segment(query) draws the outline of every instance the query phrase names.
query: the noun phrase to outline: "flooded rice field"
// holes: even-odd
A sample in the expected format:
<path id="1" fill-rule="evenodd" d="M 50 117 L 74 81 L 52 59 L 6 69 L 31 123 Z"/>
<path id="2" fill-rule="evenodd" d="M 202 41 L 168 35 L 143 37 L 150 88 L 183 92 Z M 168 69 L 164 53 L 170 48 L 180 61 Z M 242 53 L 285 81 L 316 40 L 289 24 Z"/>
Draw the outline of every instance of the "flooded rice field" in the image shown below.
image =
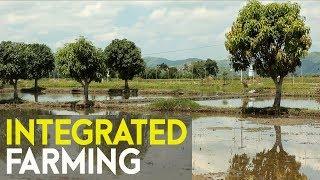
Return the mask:
<path id="1" fill-rule="evenodd" d="M 267 107 L 271 107 L 273 103 L 273 98 L 231 98 L 229 99 L 221 99 L 205 100 L 201 100 L 195 101 L 199 104 L 204 106 L 226 108 L 252 107 L 256 107 L 260 108 Z M 61 103 L 75 101 L 83 101 L 83 94 L 61 93 L 52 93 L 40 94 L 36 95 L 31 93 L 19 93 L 19 98 L 26 101 L 31 102 L 40 102 L 49 103 L 47 102 Z M 145 94 L 141 95 L 139 94 L 131 95 L 126 97 L 118 95 L 98 94 L 89 94 L 89 100 L 97 101 L 118 100 L 129 99 L 133 100 L 154 99 L 164 98 L 165 99 L 174 98 L 178 98 L 181 96 L 159 95 Z M 284 97 L 281 101 L 281 106 L 291 108 L 302 108 L 314 110 L 320 110 L 320 101 L 314 98 L 294 99 Z M 13 93 L 0 93 L 0 100 L 8 100 L 13 98 Z M 147 102 L 143 104 L 148 104 Z"/>
<path id="2" fill-rule="evenodd" d="M 278 126 L 258 124 L 248 120 L 234 117 L 200 117 L 193 120 L 192 126 L 193 142 L 192 156 L 193 160 L 193 174 L 198 175 L 202 178 L 223 179 L 305 179 L 318 179 L 320 176 L 320 128 L 320 120 L 313 123 L 301 125 L 288 125 Z"/>
<path id="3" fill-rule="evenodd" d="M 246 98 L 242 99 L 240 98 L 236 98 L 234 99 L 222 99 L 212 100 L 196 101 L 198 104 L 213 107 L 214 107 L 237 108 L 245 106 L 246 107 L 256 107 L 260 108 L 267 107 L 271 107 L 273 104 L 274 99 L 272 98 Z M 302 108 L 316 110 L 320 110 L 320 101 L 318 101 L 312 98 L 300 99 L 292 99 L 283 97 L 281 101 L 281 106 L 291 108 Z"/>
<path id="4" fill-rule="evenodd" d="M 288 119 L 289 123 L 279 123 L 278 125 L 266 124 L 266 119 L 252 118 L 250 119 L 235 117 L 195 115 L 175 116 L 179 118 L 190 120 L 189 132 L 192 132 L 192 147 L 166 148 L 160 149 L 149 146 L 142 147 L 144 153 L 141 154 L 143 161 L 143 168 L 146 174 L 157 174 L 162 177 L 161 173 L 165 172 L 169 172 L 168 177 L 173 177 L 177 171 L 179 176 L 184 173 L 188 173 L 192 169 L 192 174 L 198 177 L 208 179 L 318 179 L 320 176 L 320 120 L 300 120 L 296 124 L 294 119 Z M 144 114 L 135 114 L 118 111 L 112 111 L 99 109 L 77 110 L 63 110 L 59 109 L 45 110 L 10 110 L 0 109 L 1 118 L 14 116 L 22 118 L 30 117 L 45 116 L 49 115 L 54 117 L 61 116 L 74 117 L 87 116 L 104 116 L 113 117 L 115 121 L 120 121 L 121 117 L 128 116 L 138 118 L 171 118 L 173 117 L 165 113 L 151 112 Z M 311 99 L 282 99 L 282 106 L 306 107 L 312 109 L 316 109 L 317 102 Z M 267 104 L 272 103 L 272 99 L 257 100 L 251 99 L 252 104 L 258 107 L 271 106 Z M 5 174 L 5 157 L 3 154 L 0 158 L 0 174 Z M 77 155 L 81 148 L 77 146 L 71 146 L 68 150 L 71 154 Z M 242 99 L 228 100 L 228 103 L 241 107 Z M 1 132 L 0 144 L 4 149 L 4 132 Z M 192 168 L 187 168 L 189 162 L 186 157 L 190 157 L 192 152 Z M 83 177 L 79 178 L 75 173 L 67 176 L 80 179 L 88 177 Z M 34 176 L 26 174 L 25 178 L 33 179 Z M 39 152 L 43 147 L 35 147 Z M 104 180 L 105 176 L 95 178 Z M 127 179 L 124 175 L 118 179 Z M 183 152 L 183 156 L 180 156 L 180 152 Z M 218 102 L 221 100 L 214 100 L 213 101 Z M 83 97 L 79 95 L 80 100 Z M 150 179 L 149 175 L 146 179 Z M 250 100 L 248 104 L 250 107 Z"/>
<path id="5" fill-rule="evenodd" d="M 61 93 L 49 94 L 41 94 L 37 95 L 30 93 L 19 93 L 19 98 L 26 101 L 33 102 L 62 102 L 79 101 L 83 100 L 83 95 L 81 94 Z M 113 96 L 106 94 L 107 95 L 99 94 L 95 95 L 91 94 L 89 94 L 89 100 L 99 101 L 112 100 L 117 100 L 126 99 L 126 97 L 117 95 Z M 156 98 L 170 98 L 171 96 L 151 95 L 138 95 L 132 96 L 132 95 L 127 99 L 135 99 Z M 0 100 L 8 100 L 13 98 L 13 94 L 11 93 L 0 93 Z"/>

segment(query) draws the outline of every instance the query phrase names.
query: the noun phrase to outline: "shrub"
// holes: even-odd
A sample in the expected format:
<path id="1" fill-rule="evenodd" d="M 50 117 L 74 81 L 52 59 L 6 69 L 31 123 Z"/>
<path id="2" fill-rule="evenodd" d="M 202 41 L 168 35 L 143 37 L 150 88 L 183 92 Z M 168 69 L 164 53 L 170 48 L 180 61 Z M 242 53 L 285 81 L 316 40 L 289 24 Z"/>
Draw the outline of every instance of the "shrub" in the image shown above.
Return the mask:
<path id="1" fill-rule="evenodd" d="M 187 99 L 158 99 L 150 104 L 150 108 L 153 110 L 169 111 L 180 110 L 193 110 L 201 108 L 199 107 L 201 106 L 194 101 Z"/>

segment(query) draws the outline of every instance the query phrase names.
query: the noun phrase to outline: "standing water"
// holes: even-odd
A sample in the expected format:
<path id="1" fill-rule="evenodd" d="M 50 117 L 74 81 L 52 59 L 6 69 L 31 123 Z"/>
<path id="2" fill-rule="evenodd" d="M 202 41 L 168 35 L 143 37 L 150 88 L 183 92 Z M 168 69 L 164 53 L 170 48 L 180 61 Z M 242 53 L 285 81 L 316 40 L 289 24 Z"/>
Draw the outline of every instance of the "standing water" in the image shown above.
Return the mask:
<path id="1" fill-rule="evenodd" d="M 291 179 L 317 179 L 320 175 L 320 157 L 319 153 L 320 147 L 320 130 L 319 132 L 320 124 L 318 120 L 310 123 L 295 125 L 267 125 L 255 123 L 261 121 L 256 118 L 254 122 L 245 119 L 234 117 L 202 117 L 193 120 L 193 174 L 202 177 L 217 179 L 274 179 L 278 178 Z"/>

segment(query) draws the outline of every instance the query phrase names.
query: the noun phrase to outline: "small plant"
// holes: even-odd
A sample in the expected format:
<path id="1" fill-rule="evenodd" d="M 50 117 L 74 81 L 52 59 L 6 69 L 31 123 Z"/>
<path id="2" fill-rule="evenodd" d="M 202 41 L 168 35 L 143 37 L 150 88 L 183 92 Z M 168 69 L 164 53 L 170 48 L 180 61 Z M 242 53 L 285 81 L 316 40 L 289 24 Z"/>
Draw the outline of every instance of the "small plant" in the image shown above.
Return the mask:
<path id="1" fill-rule="evenodd" d="M 227 82 L 229 74 L 228 71 L 223 71 L 222 75 L 223 85 L 227 85 Z"/>
<path id="2" fill-rule="evenodd" d="M 153 110 L 167 111 L 182 110 L 195 110 L 200 108 L 200 105 L 193 101 L 188 99 L 159 99 L 154 102 L 150 104 L 150 108 Z"/>

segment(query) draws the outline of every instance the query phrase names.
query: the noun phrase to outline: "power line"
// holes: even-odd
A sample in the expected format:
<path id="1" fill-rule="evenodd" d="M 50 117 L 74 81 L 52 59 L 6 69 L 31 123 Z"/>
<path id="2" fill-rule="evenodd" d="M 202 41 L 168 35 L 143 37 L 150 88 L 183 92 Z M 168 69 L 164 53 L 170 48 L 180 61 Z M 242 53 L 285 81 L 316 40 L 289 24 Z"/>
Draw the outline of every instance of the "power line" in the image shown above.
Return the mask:
<path id="1" fill-rule="evenodd" d="M 186 51 L 192 50 L 205 48 L 217 46 L 224 45 L 222 44 L 216 44 L 212 45 L 209 45 L 197 47 L 192 48 L 182 49 L 174 50 L 166 51 L 151 53 L 144 54 L 144 56 L 159 54 L 169 53 L 173 53 L 177 52 Z"/>

